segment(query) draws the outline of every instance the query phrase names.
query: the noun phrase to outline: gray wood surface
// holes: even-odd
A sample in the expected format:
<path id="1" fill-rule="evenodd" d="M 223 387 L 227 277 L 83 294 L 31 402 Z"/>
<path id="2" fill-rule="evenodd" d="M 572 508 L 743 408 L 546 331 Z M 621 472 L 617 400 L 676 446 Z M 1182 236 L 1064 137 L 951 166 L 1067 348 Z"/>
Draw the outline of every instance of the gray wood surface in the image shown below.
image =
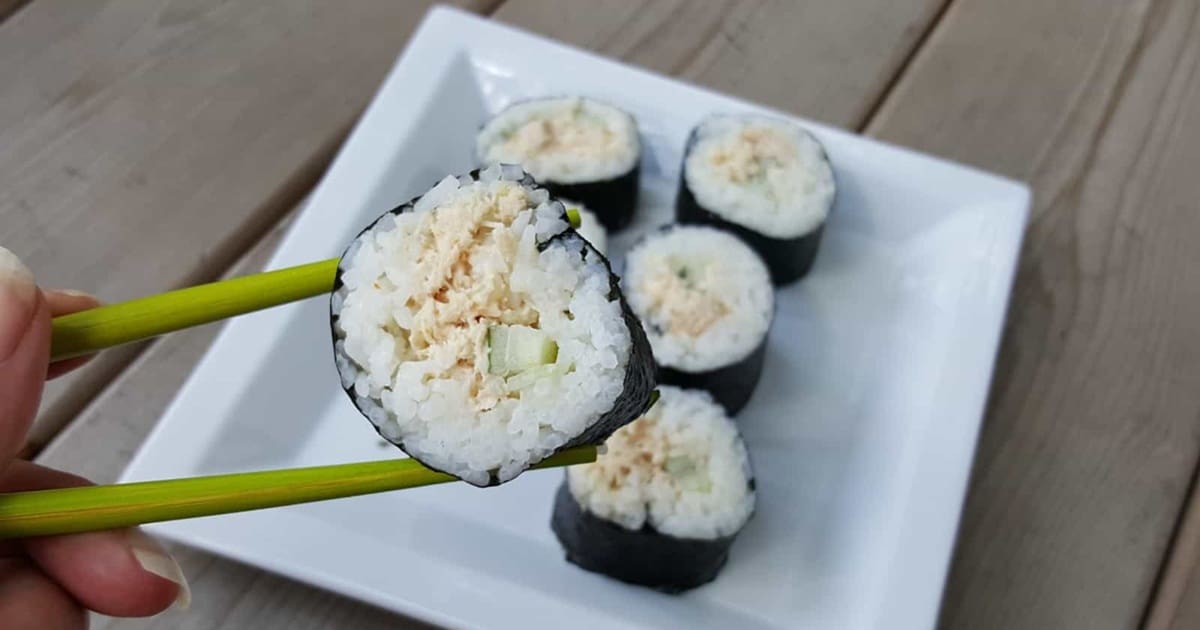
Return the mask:
<path id="1" fill-rule="evenodd" d="M 0 239 L 23 259 L 45 286 L 80 288 L 114 302 L 212 278 L 221 273 L 308 190 L 381 79 L 429 2 L 355 1 L 351 11 L 340 3 L 282 0 L 239 2 L 156 0 L 87 1 L 37 0 L 0 24 Z M 38 443 L 52 435 L 136 354 L 126 349 L 108 353 L 79 373 L 52 383 L 31 438 Z"/>
<path id="2" fill-rule="evenodd" d="M 840 126 L 858 129 L 943 7 L 945 0 L 841 0 L 837 2 L 778 0 L 706 0 L 698 3 L 684 0 L 598 0 L 563 3 L 555 0 L 508 0 L 494 13 L 495 18 L 602 54 L 735 95 Z"/>
<path id="3" fill-rule="evenodd" d="M 868 127 L 870 134 L 1032 181 L 1035 203 L 944 606 L 942 621 L 945 628 L 1133 628 L 1141 621 L 1196 464 L 1200 431 L 1200 247 L 1200 74 L 1200 12 L 1194 0 L 1137 2 L 957 0 Z"/>
<path id="4" fill-rule="evenodd" d="M 1145 630 L 1193 630 L 1200 627 L 1200 486 L 1193 481 L 1193 489 L 1188 508 L 1177 531 L 1170 555 L 1164 566 L 1154 600 L 1147 613 Z"/>
<path id="5" fill-rule="evenodd" d="M 2 21 L 25 5 L 29 0 L 0 0 L 0 21 Z"/>

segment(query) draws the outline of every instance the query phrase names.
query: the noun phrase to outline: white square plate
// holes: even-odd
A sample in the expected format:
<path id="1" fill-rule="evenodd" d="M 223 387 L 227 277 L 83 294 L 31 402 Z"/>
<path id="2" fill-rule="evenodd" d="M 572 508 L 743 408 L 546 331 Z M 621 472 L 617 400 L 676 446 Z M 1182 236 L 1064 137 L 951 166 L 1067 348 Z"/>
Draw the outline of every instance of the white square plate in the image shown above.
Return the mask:
<path id="1" fill-rule="evenodd" d="M 678 597 L 625 585 L 568 565 L 547 524 L 559 471 L 532 472 L 500 488 L 481 490 L 460 484 L 152 526 L 153 532 L 426 620 L 457 627 L 690 628 L 931 628 L 935 622 L 1026 215 L 1029 191 L 1021 184 L 801 120 L 826 144 L 840 188 L 815 269 L 807 279 L 780 292 L 763 381 L 739 420 L 758 472 L 759 509 L 732 549 L 731 560 L 716 582 Z M 450 173 L 471 169 L 473 133 L 488 116 L 514 100 L 543 95 L 584 94 L 613 102 L 635 114 L 644 138 L 643 202 L 636 225 L 611 243 L 617 256 L 638 232 L 670 220 L 681 149 L 689 127 L 709 112 L 767 112 L 764 108 L 635 69 L 455 11 L 437 8 L 426 18 L 272 261 L 275 268 L 337 256 L 361 226 Z M 126 481 L 395 457 L 340 391 L 330 349 L 326 301 L 312 300 L 237 319 L 228 325 L 127 469 Z"/>

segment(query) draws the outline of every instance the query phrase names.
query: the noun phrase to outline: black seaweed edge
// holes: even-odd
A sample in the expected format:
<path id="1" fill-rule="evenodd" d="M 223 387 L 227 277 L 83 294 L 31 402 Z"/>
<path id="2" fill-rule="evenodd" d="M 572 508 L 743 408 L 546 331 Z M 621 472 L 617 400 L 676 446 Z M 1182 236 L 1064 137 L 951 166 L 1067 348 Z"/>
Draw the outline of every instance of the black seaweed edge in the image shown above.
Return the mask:
<path id="1" fill-rule="evenodd" d="M 659 532 L 648 523 L 638 530 L 630 530 L 593 514 L 582 507 L 571 493 L 565 478 L 556 492 L 551 517 L 551 528 L 564 550 L 566 560 L 585 570 L 602 574 L 626 583 L 649 587 L 664 593 L 677 594 L 706 584 L 714 580 L 728 561 L 729 552 L 737 534 L 711 539 L 678 538 Z M 750 488 L 753 493 L 754 483 L 751 479 Z"/>
<path id="2" fill-rule="evenodd" d="M 689 371 L 659 363 L 656 376 L 659 384 L 706 391 L 720 404 L 731 417 L 735 417 L 750 401 L 761 378 L 765 363 L 768 331 L 753 351 L 742 359 L 710 370 L 700 371 Z"/>
<path id="3" fill-rule="evenodd" d="M 637 210 L 644 148 L 637 119 L 632 113 L 606 100 L 580 95 L 557 95 L 531 98 L 514 101 L 479 125 L 475 138 L 473 154 L 477 163 L 485 164 L 479 152 L 478 136 L 490 121 L 512 108 L 523 104 L 571 98 L 578 98 L 611 107 L 629 117 L 633 122 L 638 145 L 636 159 L 628 171 L 609 178 L 582 182 L 566 183 L 549 180 L 535 180 L 538 185 L 548 190 L 554 199 L 579 202 L 592 212 L 610 233 L 620 231 L 631 223 Z"/>
<path id="4" fill-rule="evenodd" d="M 735 234 L 754 249 L 766 262 L 774 284 L 778 286 L 788 285 L 806 276 L 814 264 L 826 223 L 836 204 L 839 189 L 836 174 L 825 147 L 811 132 L 798 125 L 800 129 L 816 142 L 823 158 L 829 166 L 834 179 L 834 194 L 826 217 L 814 228 L 808 232 L 794 238 L 779 238 L 768 236 L 744 225 L 727 220 L 717 213 L 702 206 L 696 199 L 687 184 L 686 170 L 687 160 L 698 138 L 698 130 L 711 116 L 694 127 L 690 132 L 683 152 L 675 210 L 676 221 L 683 224 L 698 224 L 711 225 Z M 788 124 L 797 125 L 789 120 L 774 118 Z"/>
<path id="5" fill-rule="evenodd" d="M 613 432 L 644 414 L 650 408 L 651 394 L 656 386 L 654 365 L 651 348 L 639 321 L 633 314 L 618 286 L 618 278 L 613 272 L 609 260 L 571 227 L 564 208 L 563 220 L 567 227 L 538 245 L 540 252 L 558 239 L 576 238 L 583 244 L 585 257 L 588 253 L 599 257 L 608 273 L 610 288 L 609 298 L 619 300 L 624 320 L 630 332 L 631 346 L 622 391 L 614 403 L 614 407 L 574 439 L 539 460 L 531 461 L 525 471 L 554 454 L 577 446 L 602 444 Z M 381 215 L 357 233 L 339 257 L 329 304 L 331 341 L 334 355 L 338 357 L 338 343 L 337 323 L 340 314 L 333 309 L 334 297 L 343 286 L 343 264 L 346 254 L 362 236 L 371 230 L 388 215 L 399 215 L 412 210 L 415 204 L 439 182 L 435 182 L 425 192 Z M 497 470 L 490 471 L 488 484 L 481 486 L 430 464 L 407 450 L 401 442 L 391 440 L 371 421 L 367 411 L 360 408 L 352 388 L 342 387 L 352 404 L 376 431 L 380 437 L 429 469 L 453 476 L 476 487 L 491 487 L 501 485 Z M 540 187 L 529 174 L 523 171 L 523 177 L 517 182 L 524 186 L 535 188 Z M 465 174 L 477 182 L 482 169 L 475 169 Z M 335 368 L 340 373 L 335 360 Z"/>

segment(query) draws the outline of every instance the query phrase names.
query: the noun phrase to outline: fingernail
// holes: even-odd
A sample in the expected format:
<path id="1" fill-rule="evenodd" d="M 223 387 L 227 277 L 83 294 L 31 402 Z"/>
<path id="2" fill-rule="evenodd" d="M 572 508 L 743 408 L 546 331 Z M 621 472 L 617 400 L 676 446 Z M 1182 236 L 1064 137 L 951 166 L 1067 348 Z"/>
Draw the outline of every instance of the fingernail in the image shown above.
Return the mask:
<path id="1" fill-rule="evenodd" d="M 37 289 L 31 272 L 23 265 L 18 257 L 6 248 L 0 246 L 0 362 L 8 358 L 23 338 L 33 315 L 36 304 Z"/>
<path id="2" fill-rule="evenodd" d="M 82 291 L 70 289 L 53 289 L 52 292 L 57 294 L 71 297 L 88 298 L 95 300 L 97 299 L 92 294 Z"/>
<path id="3" fill-rule="evenodd" d="M 129 540 L 134 557 L 141 567 L 148 572 L 173 582 L 179 586 L 175 604 L 182 610 L 187 610 L 190 605 L 191 597 L 190 588 L 180 566 L 165 550 L 162 545 L 139 529 L 134 528 L 129 531 Z"/>

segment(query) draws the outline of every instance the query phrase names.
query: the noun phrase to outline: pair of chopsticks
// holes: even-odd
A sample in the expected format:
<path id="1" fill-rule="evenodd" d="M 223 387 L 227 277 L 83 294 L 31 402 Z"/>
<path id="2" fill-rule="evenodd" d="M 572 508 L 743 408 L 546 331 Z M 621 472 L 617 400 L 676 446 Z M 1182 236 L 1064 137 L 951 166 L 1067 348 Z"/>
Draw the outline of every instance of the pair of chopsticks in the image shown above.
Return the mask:
<path id="1" fill-rule="evenodd" d="M 0 539 L 65 534 L 244 511 L 361 495 L 455 481 L 453 476 L 425 468 L 415 460 L 399 459 L 336 465 L 143 482 L 0 494 Z M 57 361 L 331 292 L 339 259 L 323 261 L 191 287 L 54 318 L 51 357 Z M 535 468 L 559 467 L 595 461 L 596 447 L 586 446 L 565 450 L 539 463 Z M 570 220 L 578 227 L 578 211 Z"/>

